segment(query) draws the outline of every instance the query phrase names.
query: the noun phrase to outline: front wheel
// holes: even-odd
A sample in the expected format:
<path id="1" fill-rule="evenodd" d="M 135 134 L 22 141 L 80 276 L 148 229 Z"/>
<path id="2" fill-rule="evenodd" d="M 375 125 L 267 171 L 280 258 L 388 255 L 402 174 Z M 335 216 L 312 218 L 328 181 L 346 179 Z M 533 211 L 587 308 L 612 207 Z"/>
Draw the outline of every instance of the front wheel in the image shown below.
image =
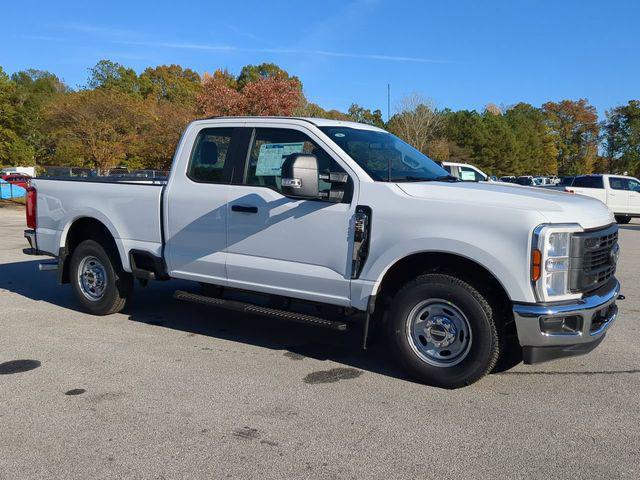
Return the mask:
<path id="1" fill-rule="evenodd" d="M 124 308 L 133 288 L 132 276 L 123 270 L 117 257 L 117 252 L 111 252 L 98 242 L 91 240 L 84 240 L 74 250 L 71 258 L 70 269 L 71 285 L 78 300 L 84 309 L 95 315 L 107 315 L 119 312 Z"/>
<path id="2" fill-rule="evenodd" d="M 456 388 L 474 383 L 493 369 L 501 353 L 501 339 L 491 306 L 485 297 L 467 282 L 449 274 L 424 274 L 408 283 L 395 295 L 391 305 L 389 323 L 392 348 L 398 361 L 413 378 L 425 384 L 445 388 Z"/>

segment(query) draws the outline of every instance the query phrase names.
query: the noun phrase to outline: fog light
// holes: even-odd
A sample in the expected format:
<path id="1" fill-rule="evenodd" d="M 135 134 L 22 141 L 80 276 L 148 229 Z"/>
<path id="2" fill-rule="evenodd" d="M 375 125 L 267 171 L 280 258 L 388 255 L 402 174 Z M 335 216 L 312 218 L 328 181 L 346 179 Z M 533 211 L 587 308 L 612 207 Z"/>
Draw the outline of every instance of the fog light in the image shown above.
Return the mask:
<path id="1" fill-rule="evenodd" d="M 540 328 L 542 333 L 551 335 L 556 334 L 577 334 L 581 331 L 582 325 L 582 319 L 580 316 L 572 315 L 573 316 L 559 317 L 545 317 L 540 319 Z"/>

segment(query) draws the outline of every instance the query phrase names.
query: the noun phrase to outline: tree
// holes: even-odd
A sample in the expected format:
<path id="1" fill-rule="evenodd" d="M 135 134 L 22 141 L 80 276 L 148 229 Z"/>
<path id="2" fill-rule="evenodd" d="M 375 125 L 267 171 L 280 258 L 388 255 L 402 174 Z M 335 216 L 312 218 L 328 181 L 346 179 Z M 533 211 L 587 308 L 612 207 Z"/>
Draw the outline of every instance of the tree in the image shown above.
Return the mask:
<path id="1" fill-rule="evenodd" d="M 213 116 L 220 115 L 291 115 L 303 106 L 304 100 L 298 80 L 284 75 L 277 75 L 257 78 L 243 83 L 238 79 L 234 81 L 233 77 L 226 71 L 218 70 L 212 75 L 205 75 L 205 79 L 200 93 L 197 97 L 197 110 L 200 114 Z"/>
<path id="2" fill-rule="evenodd" d="M 144 98 L 151 96 L 157 99 L 167 100 L 172 103 L 183 105 L 195 105 L 196 97 L 201 89 L 201 79 L 198 73 L 188 68 L 185 69 L 178 65 L 162 65 L 154 68 L 148 67 L 139 77 L 140 91 Z"/>
<path id="3" fill-rule="evenodd" d="M 98 169 L 99 173 L 106 173 L 108 169 L 123 162 L 135 147 L 145 118 L 142 101 L 124 93 L 107 89 L 98 89 L 74 92 L 55 99 L 52 103 L 47 116 L 47 122 L 50 128 L 49 132 L 54 140 L 54 158 L 58 153 L 81 159 L 87 165 Z"/>
<path id="4" fill-rule="evenodd" d="M 261 79 L 247 83 L 243 88 L 241 93 L 244 97 L 245 111 L 247 115 L 293 115 L 294 111 L 302 104 L 303 100 L 302 93 L 299 87 L 299 83 L 291 79 L 275 77 Z"/>
<path id="5" fill-rule="evenodd" d="M 507 110 L 504 116 L 514 135 L 514 147 L 513 164 L 511 169 L 503 169 L 500 173 L 509 174 L 522 174 L 529 173 L 547 175 L 557 174 L 557 151 L 552 134 L 545 120 L 544 114 L 540 109 L 525 103 L 519 103 Z"/>
<path id="6" fill-rule="evenodd" d="M 442 123 L 442 117 L 434 108 L 432 102 L 417 94 L 413 94 L 402 99 L 399 104 L 398 111 L 390 120 L 388 126 L 389 130 L 422 152 L 427 153 L 429 143 L 438 137 L 441 131 Z"/>
<path id="7" fill-rule="evenodd" d="M 242 94 L 235 88 L 236 84 L 235 80 L 227 71 L 218 70 L 212 75 L 205 74 L 202 88 L 196 99 L 197 105 L 197 112 L 202 115 L 209 116 L 238 115 L 243 115 L 245 112 L 245 100 Z"/>
<path id="8" fill-rule="evenodd" d="M 12 100 L 15 111 L 14 124 L 13 128 L 15 132 L 32 150 L 37 163 L 41 163 L 48 155 L 48 139 L 43 127 L 44 125 L 43 117 L 48 105 L 55 97 L 63 94 L 68 91 L 68 87 L 54 74 L 44 71 L 30 69 L 25 71 L 20 71 L 13 74 L 11 78 L 15 85 L 15 90 Z"/>
<path id="9" fill-rule="evenodd" d="M 382 116 L 381 110 L 377 109 L 372 112 L 370 109 L 366 109 L 355 103 L 353 103 L 349 108 L 347 114 L 350 120 L 361 123 L 372 125 L 383 129 L 385 125 Z"/>
<path id="10" fill-rule="evenodd" d="M 33 148 L 28 145 L 16 132 L 16 128 L 20 122 L 20 118 L 16 106 L 16 100 L 17 88 L 15 82 L 13 82 L 0 66 L 0 165 L 9 165 L 30 164 L 33 159 Z"/>
<path id="11" fill-rule="evenodd" d="M 135 160 L 136 167 L 148 169 L 165 170 L 169 169 L 182 132 L 188 123 L 194 119 L 194 112 L 190 106 L 173 103 L 165 100 L 157 101 L 151 97 L 144 101 L 142 110 L 143 116 L 140 120 L 139 131 L 129 153 L 131 157 L 126 162 L 131 169 Z"/>
<path id="12" fill-rule="evenodd" d="M 326 110 L 314 103 L 308 102 L 303 96 L 302 102 L 304 103 L 293 113 L 297 116 L 319 118 L 324 118 L 347 121 L 351 119 L 348 115 L 339 111 L 334 109 L 330 110 Z"/>
<path id="13" fill-rule="evenodd" d="M 565 100 L 558 102 L 547 102 L 542 107 L 548 125 L 556 148 L 558 152 L 558 172 L 562 175 L 570 175 L 591 173 L 596 160 L 599 134 L 599 126 L 597 122 L 597 113 L 595 107 L 591 106 L 585 98 L 577 101 Z"/>
<path id="14" fill-rule="evenodd" d="M 89 69 L 89 78 L 87 83 L 88 89 L 107 89 L 114 90 L 131 95 L 140 96 L 141 94 L 140 82 L 137 73 L 132 69 L 110 60 L 100 60 L 95 66 Z"/>
<path id="15" fill-rule="evenodd" d="M 259 65 L 247 65 L 242 68 L 240 73 L 237 78 L 238 89 L 241 90 L 248 84 L 260 80 L 272 78 L 276 78 L 284 80 L 290 80 L 295 83 L 300 90 L 302 90 L 302 84 L 298 77 L 289 75 L 289 73 L 272 63 L 263 63 Z"/>
<path id="16" fill-rule="evenodd" d="M 607 162 L 608 171 L 620 173 L 626 171 L 636 174 L 640 173 L 640 100 L 631 100 L 625 105 L 616 107 L 606 112 L 606 119 L 603 125 L 604 149 Z"/>

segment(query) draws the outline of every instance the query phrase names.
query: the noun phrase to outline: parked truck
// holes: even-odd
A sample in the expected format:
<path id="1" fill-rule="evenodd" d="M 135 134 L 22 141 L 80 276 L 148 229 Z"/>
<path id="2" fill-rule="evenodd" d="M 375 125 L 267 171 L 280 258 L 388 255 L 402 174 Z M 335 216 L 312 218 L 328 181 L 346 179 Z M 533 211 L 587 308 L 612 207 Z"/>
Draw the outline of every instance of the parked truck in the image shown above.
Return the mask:
<path id="1" fill-rule="evenodd" d="M 70 284 L 82 308 L 96 315 L 108 315 L 122 310 L 131 297 L 135 279 L 142 285 L 154 280 L 181 279 L 194 281 L 194 289 L 174 293 L 180 299 L 341 330 L 361 327 L 364 347 L 372 330 L 388 341 L 393 356 L 414 379 L 435 386 L 453 388 L 471 384 L 493 370 L 509 345 L 517 346 L 526 364 L 589 352 L 601 342 L 616 317 L 620 286 L 614 275 L 618 258 L 617 227 L 610 211 L 600 201 L 565 193 L 501 183 L 461 182 L 420 152 L 384 130 L 364 124 L 312 118 L 234 117 L 195 121 L 187 127 L 179 143 L 167 181 L 94 178 L 35 179 L 27 197 L 27 254 L 55 256 L 55 260 L 41 264 L 42 269 L 57 269 L 59 282 Z"/>
<path id="2" fill-rule="evenodd" d="M 640 180 L 629 176 L 609 174 L 597 174 L 595 175 L 582 175 L 574 177 L 570 185 L 564 187 L 565 191 L 598 199 L 606 205 L 614 215 L 618 224 L 628 224 L 633 217 L 640 217 Z"/>

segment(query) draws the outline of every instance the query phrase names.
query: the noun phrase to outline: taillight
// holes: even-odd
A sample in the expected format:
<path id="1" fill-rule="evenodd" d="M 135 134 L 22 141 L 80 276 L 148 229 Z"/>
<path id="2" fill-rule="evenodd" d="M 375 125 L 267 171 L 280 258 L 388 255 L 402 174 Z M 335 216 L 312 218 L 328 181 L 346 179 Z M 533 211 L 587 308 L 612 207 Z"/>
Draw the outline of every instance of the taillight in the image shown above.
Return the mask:
<path id="1" fill-rule="evenodd" d="M 29 186 L 26 190 L 26 217 L 27 227 L 31 229 L 37 229 L 37 192 L 35 187 Z"/>

